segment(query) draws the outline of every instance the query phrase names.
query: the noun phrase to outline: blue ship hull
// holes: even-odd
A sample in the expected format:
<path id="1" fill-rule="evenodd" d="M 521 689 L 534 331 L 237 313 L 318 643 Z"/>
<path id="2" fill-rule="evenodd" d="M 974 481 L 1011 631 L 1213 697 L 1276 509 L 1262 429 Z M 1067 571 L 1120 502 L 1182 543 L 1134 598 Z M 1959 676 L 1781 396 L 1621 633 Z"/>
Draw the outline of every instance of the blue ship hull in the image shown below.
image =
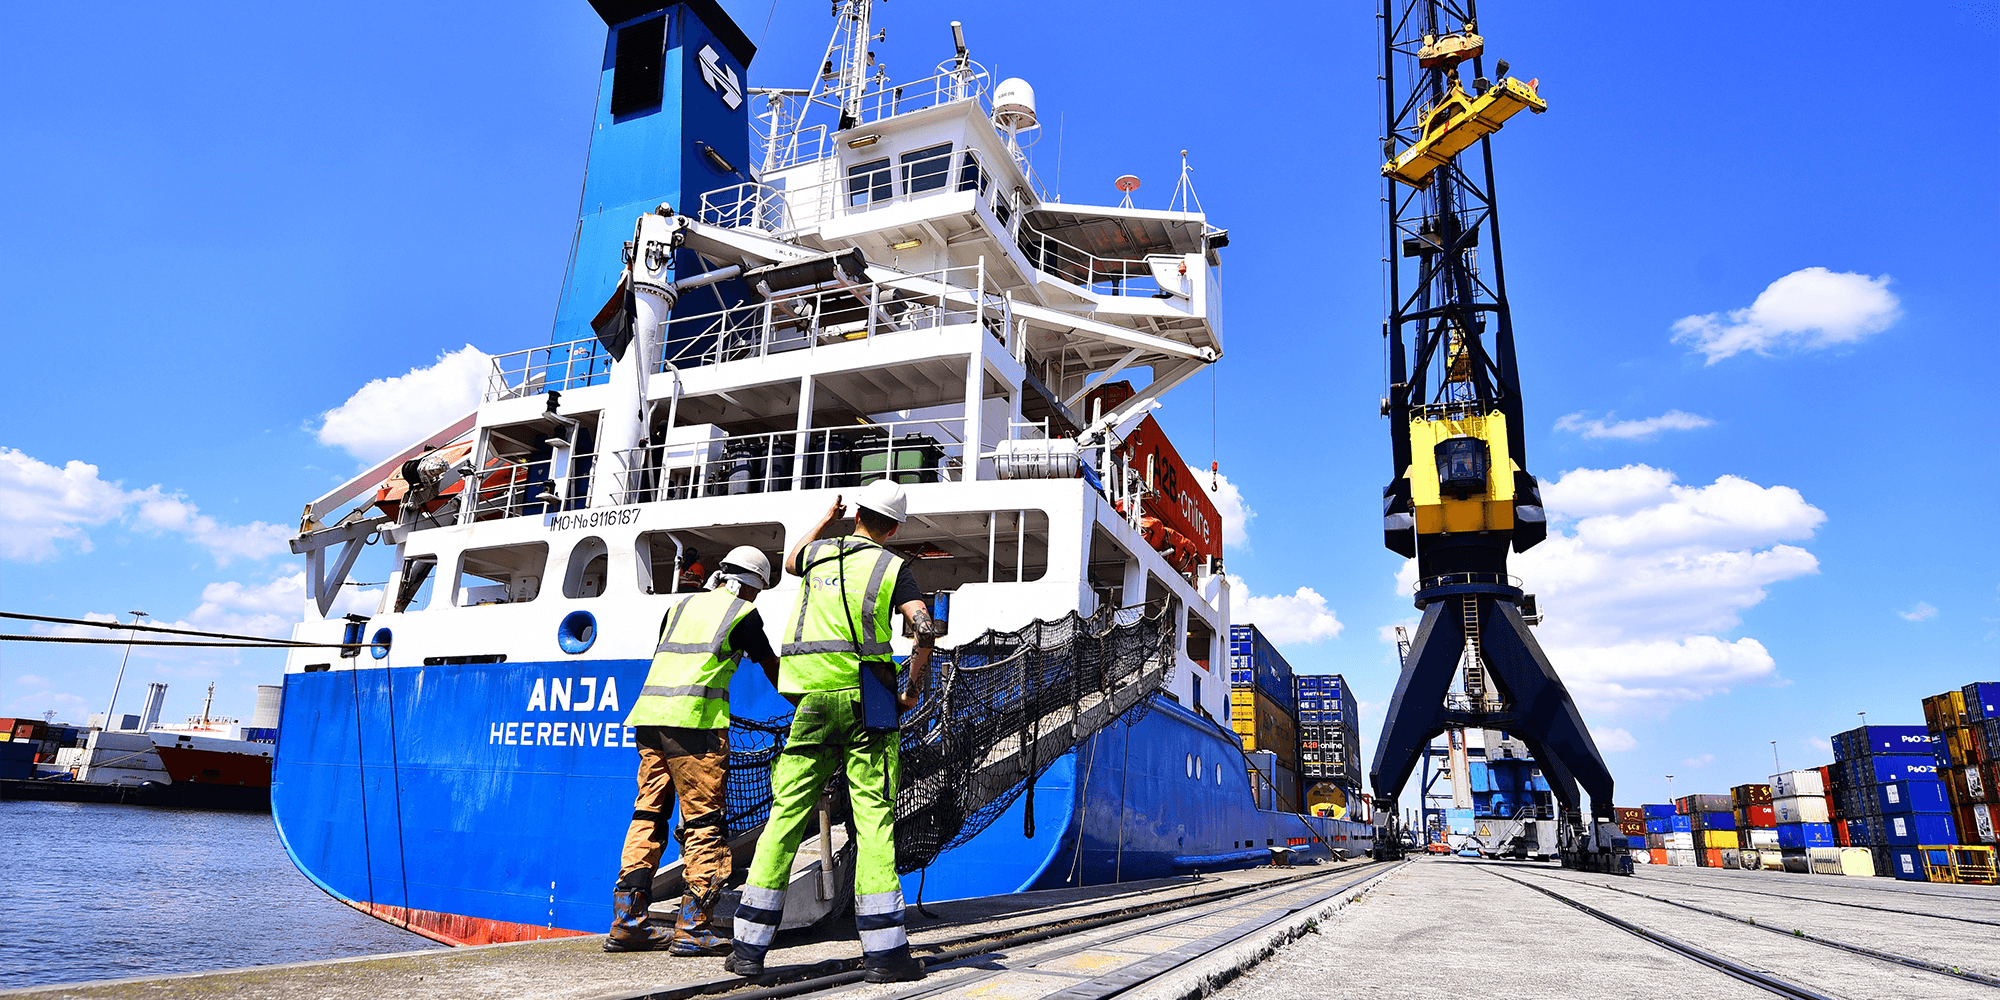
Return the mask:
<path id="1" fill-rule="evenodd" d="M 449 944 L 472 944 L 600 932 L 611 923 L 610 895 L 635 788 L 636 750 L 622 721 L 645 675 L 645 661 L 471 664 L 287 674 L 272 792 L 273 816 L 284 844 L 300 870 L 331 895 L 359 909 Z M 1289 845 L 1308 858 L 1365 852 L 1369 826 L 1256 809 L 1235 738 L 1164 698 L 1135 724 L 1115 723 L 1054 764 L 983 833 L 904 879 L 907 897 L 937 900 L 1176 875 L 1263 863 L 1271 846 Z M 756 671 L 739 671 L 731 692 L 736 712 L 747 718 L 778 716 L 789 709 Z"/>

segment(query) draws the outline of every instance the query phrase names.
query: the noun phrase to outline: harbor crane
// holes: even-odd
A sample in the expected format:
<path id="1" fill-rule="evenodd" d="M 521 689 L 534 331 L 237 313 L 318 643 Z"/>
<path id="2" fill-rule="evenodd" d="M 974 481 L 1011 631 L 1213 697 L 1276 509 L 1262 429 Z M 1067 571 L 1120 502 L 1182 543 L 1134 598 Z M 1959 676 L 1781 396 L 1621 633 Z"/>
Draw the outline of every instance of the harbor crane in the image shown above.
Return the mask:
<path id="1" fill-rule="evenodd" d="M 1386 338 L 1389 382 L 1381 411 L 1390 421 L 1393 478 L 1383 491 L 1383 540 L 1389 549 L 1417 563 L 1416 605 L 1422 612 L 1379 738 L 1369 777 L 1376 816 L 1395 824 L 1398 797 L 1433 737 L 1469 728 L 1501 729 L 1525 742 L 1560 804 L 1559 852 L 1566 866 L 1629 874 L 1630 856 L 1614 848 L 1613 781 L 1576 706 L 1528 626 L 1540 620 L 1535 600 L 1508 571 L 1508 556 L 1542 542 L 1548 530 L 1537 479 L 1528 471 L 1522 395 L 1502 260 L 1491 136 L 1520 111 L 1546 112 L 1537 81 L 1514 79 L 1501 59 L 1488 79 L 1475 0 L 1383 0 L 1384 188 L 1388 226 Z M 1377 852 L 1397 852 L 1400 830 L 1378 830 Z M 1465 693 L 1450 690 L 1463 663 Z M 1578 795 L 1579 782 L 1590 800 L 1586 811 Z"/>

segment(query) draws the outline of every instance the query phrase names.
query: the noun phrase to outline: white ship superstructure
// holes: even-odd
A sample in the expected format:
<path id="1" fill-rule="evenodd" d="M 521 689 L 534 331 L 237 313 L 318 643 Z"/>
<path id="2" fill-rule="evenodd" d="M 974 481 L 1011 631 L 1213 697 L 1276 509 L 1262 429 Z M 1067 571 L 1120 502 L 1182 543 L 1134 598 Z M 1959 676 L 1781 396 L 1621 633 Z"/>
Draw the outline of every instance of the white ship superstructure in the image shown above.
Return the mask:
<path id="1" fill-rule="evenodd" d="M 1018 140 L 1037 125 L 1032 92 L 1018 79 L 994 86 L 962 48 L 929 79 L 899 86 L 855 72 L 850 38 L 867 35 L 866 3 L 850 4 L 828 60 L 843 64 L 810 92 L 751 91 L 744 100 L 764 102 L 762 159 L 752 176 L 638 220 L 625 283 L 601 313 L 597 336 L 498 356 L 478 411 L 311 505 L 298 549 L 309 554 L 314 612 L 296 636 L 321 643 L 361 640 L 343 619 L 322 617 L 369 537 L 394 548 L 394 575 L 367 627 L 371 656 L 294 650 L 288 671 L 469 662 L 649 657 L 669 594 L 699 584 L 701 566 L 739 543 L 780 554 L 841 494 L 885 473 L 907 484 L 911 517 L 892 545 L 913 560 L 924 591 L 947 593 L 950 637 L 1157 600 L 1172 603 L 1183 639 L 1167 693 L 1227 725 L 1228 679 L 1215 662 L 1228 622 L 1229 589 L 1216 557 L 1221 529 L 1161 454 L 1136 462 L 1122 445 L 1160 397 L 1222 354 L 1216 267 L 1226 234 L 1207 223 L 1185 182 L 1170 210 L 1055 203 L 1041 187 Z M 1174 498 L 1188 533 L 1147 524 L 1145 496 Z M 762 600 L 772 632 L 782 628 L 796 587 L 786 578 Z M 329 527 L 318 522 L 386 480 L 391 488 Z M 748 287 L 740 304 L 723 289 Z"/>

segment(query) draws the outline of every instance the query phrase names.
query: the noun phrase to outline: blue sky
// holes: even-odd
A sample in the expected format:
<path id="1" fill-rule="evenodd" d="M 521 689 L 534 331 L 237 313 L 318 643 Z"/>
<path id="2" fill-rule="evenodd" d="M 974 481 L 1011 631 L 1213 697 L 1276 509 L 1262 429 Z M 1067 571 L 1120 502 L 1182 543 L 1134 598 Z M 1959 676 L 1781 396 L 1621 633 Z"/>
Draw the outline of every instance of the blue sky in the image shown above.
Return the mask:
<path id="1" fill-rule="evenodd" d="M 1551 487 L 1559 537 L 1515 564 L 1550 616 L 1539 631 L 1598 731 L 1626 802 L 1709 789 L 1766 776 L 1774 739 L 1787 767 L 1830 760 L 1824 738 L 1859 721 L 1921 722 L 1920 697 L 2000 673 L 1993 464 L 1980 402 L 1994 368 L 1993 132 L 1959 123 L 1986 80 L 1966 57 L 1997 40 L 1991 4 L 1938 5 L 1921 17 L 1875 5 L 1827 4 L 1805 19 L 1753 4 L 1674 4 L 1626 26 L 1568 8 L 1494 1 L 1482 12 L 1490 51 L 1540 82 L 1550 113 L 1510 124 L 1496 141 L 1507 264 L 1526 391 L 1531 468 Z M 368 381 L 433 368 L 448 351 L 509 351 L 546 341 L 573 222 L 604 29 L 585 2 L 460 5 L 19 5 L 0 39 L 0 328 L 23 368 L 0 400 L 0 609 L 62 615 L 145 609 L 162 620 L 280 630 L 295 613 L 297 561 L 279 553 L 303 503 L 353 472 L 382 430 L 341 409 Z M 1035 165 L 1071 201 L 1113 203 L 1112 177 L 1139 174 L 1141 206 L 1164 206 L 1186 148 L 1203 205 L 1234 237 L 1224 256 L 1228 357 L 1209 378 L 1175 391 L 1160 416 L 1194 466 L 1216 457 L 1254 515 L 1227 558 L 1297 668 L 1344 671 L 1363 700 L 1370 743 L 1395 676 L 1384 628 L 1415 616 L 1378 532 L 1378 490 L 1389 474 L 1383 395 L 1375 22 L 1372 6 L 1210 5 L 989 7 L 900 0 L 877 9 L 893 77 L 915 80 L 949 52 L 948 20 L 963 19 L 975 59 L 1036 86 L 1045 123 Z M 0 715 L 101 711 L 117 651 L 9 645 L 0 651 Z M 221 709 L 247 715 L 254 684 L 276 682 L 277 656 L 167 659 L 135 652 L 120 705 L 134 711 L 145 680 L 170 681 L 169 716 L 195 711 L 211 679 Z M 750 84 L 800 87 L 817 65 L 830 24 L 824 2 L 724 2 L 761 49 Z M 407 396 L 472 364 L 464 354 L 374 397 Z"/>

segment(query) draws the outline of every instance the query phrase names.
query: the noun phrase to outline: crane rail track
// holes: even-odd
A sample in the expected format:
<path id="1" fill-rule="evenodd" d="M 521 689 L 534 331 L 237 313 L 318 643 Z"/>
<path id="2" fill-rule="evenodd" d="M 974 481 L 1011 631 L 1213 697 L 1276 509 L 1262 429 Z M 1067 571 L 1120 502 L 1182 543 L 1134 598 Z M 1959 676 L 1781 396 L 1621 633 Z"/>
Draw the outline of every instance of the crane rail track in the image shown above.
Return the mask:
<path id="1" fill-rule="evenodd" d="M 2000 927 L 2000 921 L 1871 905 L 1775 892 L 1719 884 L 1711 885 L 1705 882 L 1674 879 L 1661 879 L 1660 881 L 1678 886 L 1769 897 L 1797 902 L 1812 903 L 1869 910 L 1879 912 L 1996 927 Z M 1961 899 L 1965 897 L 1925 894 L 1927 898 Z M 1849 885 L 1843 888 L 1876 888 L 1868 886 Z"/>
<path id="2" fill-rule="evenodd" d="M 1091 917 L 1065 918 L 1001 930 L 976 932 L 943 939 L 911 943 L 912 954 L 934 971 L 969 958 L 1072 935 L 1148 916 L 1225 902 L 1286 887 L 1358 873 L 1352 868 L 1343 868 L 1144 903 Z M 821 961 L 810 965 L 772 968 L 755 981 L 732 975 L 619 996 L 610 1000 L 681 1000 L 726 994 L 730 1000 L 773 1000 L 858 984 L 864 976 L 860 957 Z M 1405 866 L 1408 862 L 1365 865 L 1357 878 L 1345 879 L 1307 903 L 1266 913 L 1227 931 L 1210 936 L 1063 992 L 1065 1000 L 1112 996 L 1173 969 L 1291 913 L 1357 889 Z M 1146 975 L 1117 984 L 1108 983 L 1142 967 Z M 940 991 L 941 987 L 924 987 L 899 997 L 918 997 Z M 1209 915 L 1205 911 L 1171 923 L 1146 928 L 1142 933 Z M 1102 992 L 1074 992 L 1101 982 L 1114 987 Z M 1095 940 L 1071 950 L 1080 951 L 1104 945 Z"/>
<path id="3" fill-rule="evenodd" d="M 1606 885 L 1600 886 L 1567 878 L 1551 876 L 1554 880 L 1592 888 L 1600 888 L 1744 924 L 1789 938 L 1801 940 L 1882 961 L 1991 986 L 2000 986 L 2000 979 L 1923 960 L 1808 934 L 1798 930 L 1788 930 L 1749 918 L 1688 903 Z"/>
<path id="4" fill-rule="evenodd" d="M 1780 996 L 1802 1000 L 1836 1000 L 1808 988 L 1761 972 L 1679 940 L 1630 922 L 1553 890 L 1495 871 L 1490 871 L 1497 877 L 1548 896 L 1585 914 L 1738 980 Z"/>

